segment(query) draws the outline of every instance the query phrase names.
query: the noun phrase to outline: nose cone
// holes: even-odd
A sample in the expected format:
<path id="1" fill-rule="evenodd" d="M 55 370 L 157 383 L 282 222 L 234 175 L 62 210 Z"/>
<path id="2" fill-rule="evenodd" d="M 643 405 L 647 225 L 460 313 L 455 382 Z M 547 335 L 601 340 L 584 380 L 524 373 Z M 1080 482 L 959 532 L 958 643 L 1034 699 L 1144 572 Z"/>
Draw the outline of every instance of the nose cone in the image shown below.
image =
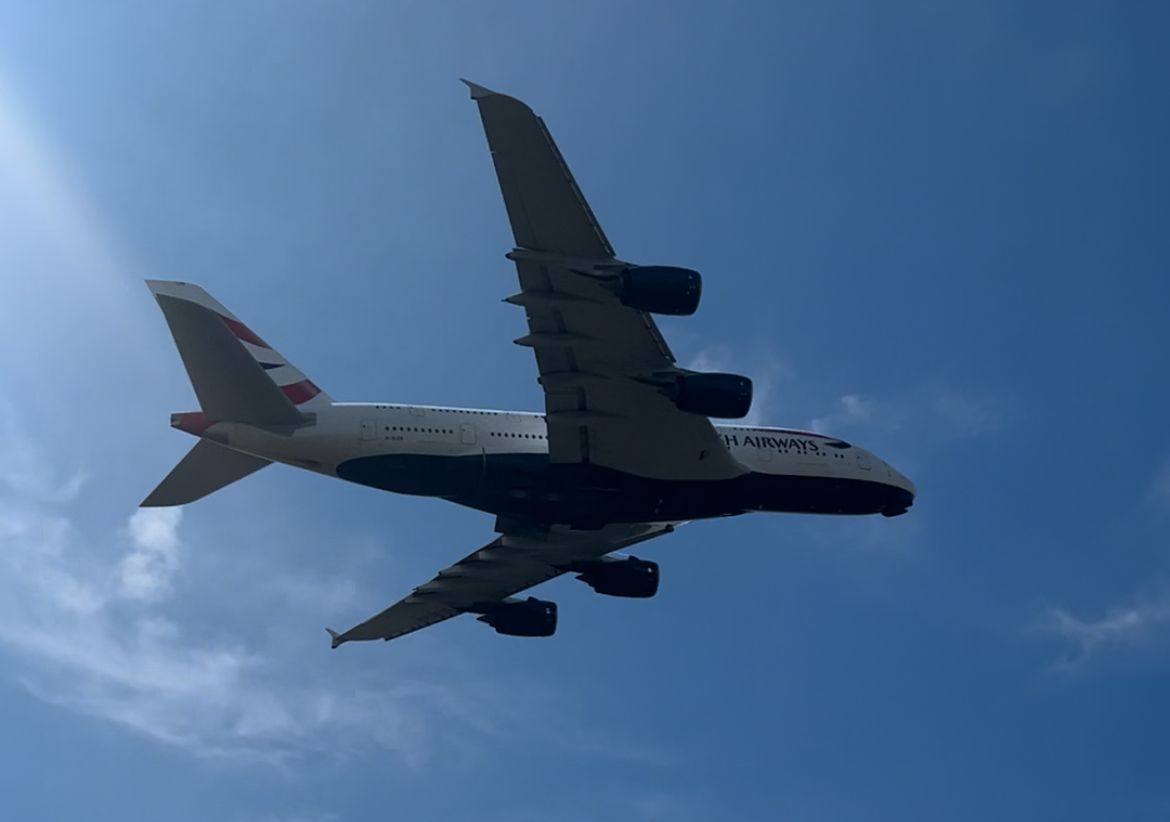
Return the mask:
<path id="1" fill-rule="evenodd" d="M 915 484 L 907 477 L 891 467 L 887 466 L 891 476 L 890 480 L 891 498 L 888 504 L 882 511 L 883 516 L 891 517 L 905 514 L 913 504 L 917 491 Z"/>
<path id="2" fill-rule="evenodd" d="M 912 500 L 916 496 L 917 492 L 915 484 L 908 478 L 906 476 L 895 470 L 893 473 L 895 477 L 895 484 L 909 494 Z"/>

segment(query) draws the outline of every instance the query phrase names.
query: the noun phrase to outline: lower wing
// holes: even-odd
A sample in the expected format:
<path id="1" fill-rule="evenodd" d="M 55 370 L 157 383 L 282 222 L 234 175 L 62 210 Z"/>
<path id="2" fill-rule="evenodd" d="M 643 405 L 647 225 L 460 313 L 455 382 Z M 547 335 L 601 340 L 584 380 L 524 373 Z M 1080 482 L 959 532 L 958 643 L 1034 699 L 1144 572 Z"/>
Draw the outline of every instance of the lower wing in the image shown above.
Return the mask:
<path id="1" fill-rule="evenodd" d="M 464 613 L 481 614 L 480 619 L 498 628 L 497 621 L 515 616 L 514 622 L 523 621 L 521 611 L 531 614 L 545 629 L 536 635 L 549 635 L 547 608 L 542 617 L 534 603 L 552 607 L 551 628 L 555 628 L 555 605 L 534 600 L 523 601 L 512 599 L 512 595 L 567 572 L 581 571 L 588 579 L 590 568 L 598 567 L 599 559 L 611 552 L 672 532 L 676 523 L 648 523 L 612 525 L 593 531 L 574 530 L 563 526 L 553 526 L 543 534 L 503 534 L 492 542 L 438 573 L 435 578 L 416 588 L 406 597 L 380 613 L 342 633 L 329 630 L 333 647 L 354 640 L 393 639 Z"/>

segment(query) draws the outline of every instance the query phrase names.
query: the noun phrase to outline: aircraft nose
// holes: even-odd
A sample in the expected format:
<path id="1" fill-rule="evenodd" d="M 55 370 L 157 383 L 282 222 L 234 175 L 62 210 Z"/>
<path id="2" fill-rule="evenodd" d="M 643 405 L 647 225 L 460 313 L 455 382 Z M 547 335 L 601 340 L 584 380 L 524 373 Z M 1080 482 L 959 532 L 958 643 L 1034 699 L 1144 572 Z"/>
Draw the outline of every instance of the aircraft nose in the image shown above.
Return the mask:
<path id="1" fill-rule="evenodd" d="M 917 494 L 916 485 L 907 477 L 897 472 L 895 472 L 898 481 L 898 485 L 909 494 L 912 500 Z"/>
<path id="2" fill-rule="evenodd" d="M 917 493 L 916 485 L 908 478 L 890 467 L 892 478 L 890 485 L 890 501 L 882 511 L 883 516 L 891 517 L 905 514 L 913 504 Z"/>

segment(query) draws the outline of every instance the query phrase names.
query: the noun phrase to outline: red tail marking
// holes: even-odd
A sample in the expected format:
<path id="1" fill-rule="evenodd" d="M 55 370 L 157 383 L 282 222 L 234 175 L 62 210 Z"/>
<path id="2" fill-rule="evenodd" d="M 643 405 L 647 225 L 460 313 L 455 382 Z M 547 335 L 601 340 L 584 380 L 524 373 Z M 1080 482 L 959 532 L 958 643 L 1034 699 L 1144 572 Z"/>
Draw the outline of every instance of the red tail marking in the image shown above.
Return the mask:
<path id="1" fill-rule="evenodd" d="M 310 380 L 306 379 L 296 383 L 279 387 L 285 396 L 295 405 L 299 405 L 304 403 L 321 393 L 321 390 Z"/>
<path id="2" fill-rule="evenodd" d="M 176 413 L 171 415 L 171 426 L 177 429 L 197 436 L 202 434 L 211 424 L 204 413 L 200 411 L 198 412 L 186 412 Z"/>
<path id="3" fill-rule="evenodd" d="M 251 344 L 270 349 L 272 348 L 266 342 L 240 321 L 221 315 L 222 319 L 235 336 L 240 339 Z"/>

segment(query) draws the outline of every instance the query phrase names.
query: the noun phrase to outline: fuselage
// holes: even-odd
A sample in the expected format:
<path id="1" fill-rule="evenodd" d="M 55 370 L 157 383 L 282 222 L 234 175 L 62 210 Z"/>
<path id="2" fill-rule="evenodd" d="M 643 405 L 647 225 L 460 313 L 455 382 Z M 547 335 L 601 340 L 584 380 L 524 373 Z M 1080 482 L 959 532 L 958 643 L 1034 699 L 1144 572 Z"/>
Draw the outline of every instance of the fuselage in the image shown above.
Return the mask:
<path id="1" fill-rule="evenodd" d="M 386 491 L 444 498 L 455 503 L 515 520 L 565 524 L 586 528 L 617 522 L 656 522 L 718 517 L 757 511 L 833 514 L 883 514 L 890 517 L 905 512 L 914 501 L 915 485 L 882 460 L 862 448 L 829 436 L 789 429 L 739 425 L 716 425 L 731 455 L 747 469 L 741 476 L 716 482 L 649 479 L 594 465 L 553 463 L 549 458 L 544 415 L 537 413 L 390 404 L 335 403 L 318 411 L 312 424 L 281 433 L 238 423 L 201 424 L 188 414 L 175 415 L 172 424 L 247 453 Z"/>

